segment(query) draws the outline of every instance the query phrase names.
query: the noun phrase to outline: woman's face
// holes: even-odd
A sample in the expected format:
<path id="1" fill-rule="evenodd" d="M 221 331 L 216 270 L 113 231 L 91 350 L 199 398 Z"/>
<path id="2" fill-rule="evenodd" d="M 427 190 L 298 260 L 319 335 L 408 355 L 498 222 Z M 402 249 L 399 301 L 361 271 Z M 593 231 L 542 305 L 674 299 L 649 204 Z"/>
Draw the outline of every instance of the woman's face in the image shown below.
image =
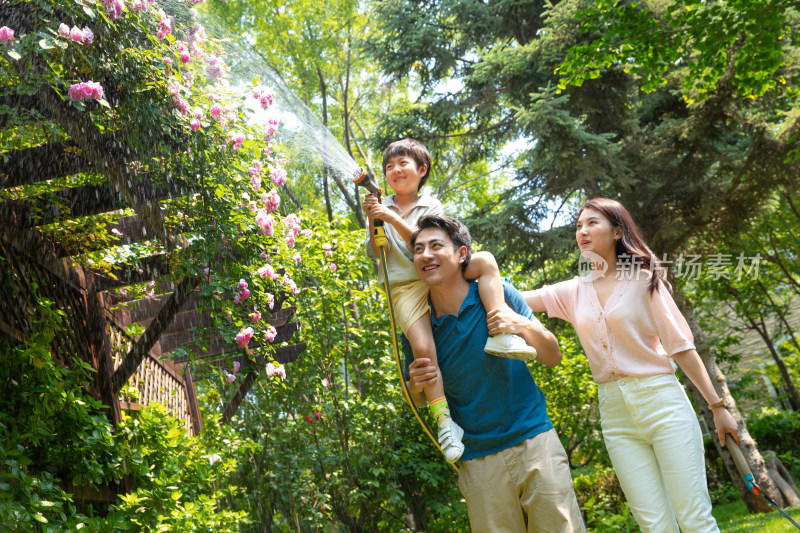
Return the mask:
<path id="1" fill-rule="evenodd" d="M 608 260 L 615 256 L 615 249 L 617 240 L 622 236 L 621 228 L 612 224 L 609 219 L 600 212 L 590 208 L 586 208 L 581 213 L 577 222 L 576 231 L 576 240 L 581 253 L 592 252 Z"/>

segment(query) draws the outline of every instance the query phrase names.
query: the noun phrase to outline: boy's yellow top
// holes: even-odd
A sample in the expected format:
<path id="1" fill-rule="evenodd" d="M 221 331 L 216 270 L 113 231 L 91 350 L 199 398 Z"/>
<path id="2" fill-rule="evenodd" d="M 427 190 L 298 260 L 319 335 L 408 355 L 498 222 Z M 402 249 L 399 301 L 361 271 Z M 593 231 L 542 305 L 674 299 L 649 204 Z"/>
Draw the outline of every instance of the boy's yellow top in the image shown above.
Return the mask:
<path id="1" fill-rule="evenodd" d="M 418 278 L 413 262 L 413 251 L 398 233 L 388 221 L 384 226 L 387 240 L 386 250 L 387 268 L 390 286 L 420 279 Z M 416 205 L 404 213 L 400 209 L 395 202 L 394 194 L 383 199 L 383 205 L 399 214 L 409 226 L 416 228 L 418 220 L 425 215 L 443 214 L 442 204 L 430 194 L 424 193 L 419 196 Z M 367 228 L 365 244 L 368 257 L 372 259 L 380 259 L 373 250 L 370 241 L 369 228 Z M 382 270 L 378 269 L 379 282 L 384 283 Z"/>

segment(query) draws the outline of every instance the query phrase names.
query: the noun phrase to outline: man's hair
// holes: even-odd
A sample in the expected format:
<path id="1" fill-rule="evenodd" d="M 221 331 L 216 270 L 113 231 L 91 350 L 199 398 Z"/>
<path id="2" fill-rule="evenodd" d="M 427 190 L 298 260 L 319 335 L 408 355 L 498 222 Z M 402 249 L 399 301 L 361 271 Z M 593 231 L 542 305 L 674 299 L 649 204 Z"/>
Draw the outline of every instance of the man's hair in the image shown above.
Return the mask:
<path id="1" fill-rule="evenodd" d="M 418 168 L 423 165 L 426 165 L 427 169 L 425 174 L 420 181 L 418 189 L 421 189 L 426 182 L 431 169 L 431 159 L 428 151 L 424 144 L 412 138 L 405 138 L 401 140 L 393 142 L 387 146 L 383 156 L 382 167 L 385 176 L 387 163 L 392 157 L 399 156 L 410 156 L 416 163 Z"/>
<path id="2" fill-rule="evenodd" d="M 412 248 L 415 246 L 416 240 L 420 232 L 425 229 L 432 228 L 440 228 L 447 234 L 457 251 L 462 246 L 466 246 L 466 256 L 464 261 L 461 266 L 463 271 L 466 269 L 470 261 L 473 251 L 471 245 L 471 236 L 467 227 L 455 218 L 445 215 L 425 215 L 418 220 L 416 229 L 411 236 L 410 241 Z"/>

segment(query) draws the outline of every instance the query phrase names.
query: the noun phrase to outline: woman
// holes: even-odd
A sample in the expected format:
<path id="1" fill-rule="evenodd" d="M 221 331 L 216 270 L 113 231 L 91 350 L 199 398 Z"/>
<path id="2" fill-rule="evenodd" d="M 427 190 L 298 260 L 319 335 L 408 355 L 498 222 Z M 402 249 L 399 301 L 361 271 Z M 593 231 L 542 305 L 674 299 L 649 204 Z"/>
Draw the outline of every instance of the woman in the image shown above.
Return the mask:
<path id="1" fill-rule="evenodd" d="M 695 348 L 687 322 L 677 309 L 661 269 L 626 209 L 613 199 L 596 198 L 586 203 L 578 213 L 576 240 L 582 256 L 590 261 L 591 270 L 584 276 L 524 293 L 531 310 L 567 320 L 573 324 L 586 354 L 598 391 L 603 436 L 614 468 L 634 516 L 643 532 L 679 532 L 719 532 L 712 514 L 705 475 L 702 436 L 697 419 L 671 364 L 671 358 L 699 390 L 713 412 L 716 431 L 723 443 L 727 432 L 739 441 L 736 423 L 715 391 L 705 368 Z M 505 313 L 495 313 L 488 321 L 490 335 L 500 331 L 513 332 L 515 318 Z"/>

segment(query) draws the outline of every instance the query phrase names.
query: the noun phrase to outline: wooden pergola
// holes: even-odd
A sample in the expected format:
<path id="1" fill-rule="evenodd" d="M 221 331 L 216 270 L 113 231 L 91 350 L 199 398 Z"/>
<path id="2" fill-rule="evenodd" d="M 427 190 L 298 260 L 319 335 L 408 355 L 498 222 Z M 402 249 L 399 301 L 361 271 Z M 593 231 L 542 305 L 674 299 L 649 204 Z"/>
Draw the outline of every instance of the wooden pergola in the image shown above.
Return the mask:
<path id="1" fill-rule="evenodd" d="M 247 366 L 266 363 L 264 356 L 256 357 L 215 333 L 212 318 L 199 299 L 198 279 L 172 277 L 170 261 L 182 246 L 181 227 L 168 228 L 162 214 L 163 203 L 195 193 L 198 185 L 180 176 L 157 180 L 136 168 L 137 153 L 126 144 L 126 132 L 102 133 L 89 117 L 60 99 L 50 87 L 43 87 L 32 95 L 0 95 L 0 109 L 5 105 L 14 112 L 31 111 L 56 125 L 71 138 L 0 155 L 0 190 L 15 198 L 0 204 L 0 316 L 0 334 L 20 343 L 31 335 L 36 298 L 48 298 L 68 316 L 51 343 L 52 354 L 65 366 L 76 355 L 96 369 L 95 380 L 87 390 L 108 407 L 107 414 L 115 424 L 120 420 L 120 410 L 138 407 L 120 397 L 120 390 L 132 383 L 139 388 L 139 404 L 163 403 L 173 415 L 184 420 L 187 430 L 197 434 L 202 426 L 193 383 L 208 376 L 213 367 L 227 368 L 239 360 L 243 379 L 236 381 L 237 389 L 223 412 L 223 422 L 229 422 L 257 376 Z M 66 222 L 104 214 L 107 232 L 117 229 L 123 236 L 121 245 L 158 240 L 167 251 L 142 258 L 131 265 L 116 264 L 109 272 L 77 259 L 81 254 L 107 246 L 101 242 L 76 242 L 53 230 Z M 289 340 L 299 324 L 290 321 L 296 307 L 283 307 L 286 295 L 277 295 L 275 309 L 263 318 L 278 330 L 275 345 Z M 63 177 L 86 172 L 101 178 L 96 185 L 64 186 L 47 193 L 24 195 L 26 185 L 64 183 Z M 273 356 L 280 364 L 294 361 L 305 348 L 305 342 L 278 347 Z M 152 280 L 154 295 L 149 298 L 123 296 L 122 288 Z M 141 325 L 145 331 L 136 337 L 127 332 L 131 323 Z M 187 353 L 199 362 L 197 376 L 190 372 Z M 6 127 L 10 114 L 0 114 L 0 129 Z M 122 216 L 123 209 L 133 210 L 133 215 Z M 181 356 L 172 356 L 179 347 Z"/>

